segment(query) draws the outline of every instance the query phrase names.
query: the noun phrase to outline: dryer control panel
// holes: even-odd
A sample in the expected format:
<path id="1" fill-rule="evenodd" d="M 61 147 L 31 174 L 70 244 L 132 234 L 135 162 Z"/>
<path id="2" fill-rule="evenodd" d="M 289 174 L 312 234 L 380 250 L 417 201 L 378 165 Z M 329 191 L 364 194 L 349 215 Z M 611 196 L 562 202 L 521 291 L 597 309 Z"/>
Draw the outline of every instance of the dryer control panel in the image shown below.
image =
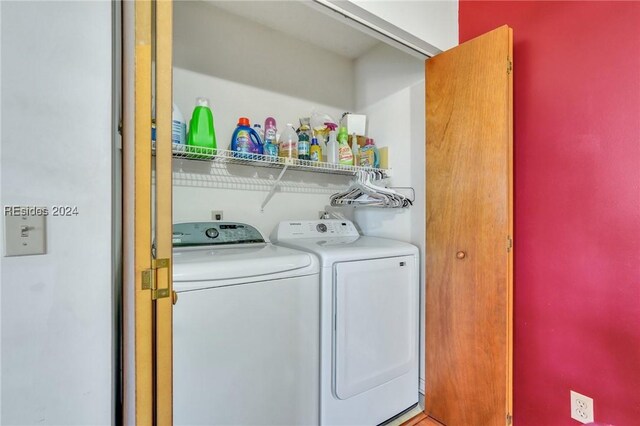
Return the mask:
<path id="1" fill-rule="evenodd" d="M 312 238 L 358 237 L 359 233 L 354 224 L 348 220 L 312 220 L 310 221 L 288 221 L 280 222 L 276 231 L 276 240 Z"/>
<path id="2" fill-rule="evenodd" d="M 232 244 L 265 243 L 265 239 L 257 229 L 247 224 L 231 222 L 191 222 L 189 223 L 177 223 L 173 225 L 173 246 L 177 247 Z"/>

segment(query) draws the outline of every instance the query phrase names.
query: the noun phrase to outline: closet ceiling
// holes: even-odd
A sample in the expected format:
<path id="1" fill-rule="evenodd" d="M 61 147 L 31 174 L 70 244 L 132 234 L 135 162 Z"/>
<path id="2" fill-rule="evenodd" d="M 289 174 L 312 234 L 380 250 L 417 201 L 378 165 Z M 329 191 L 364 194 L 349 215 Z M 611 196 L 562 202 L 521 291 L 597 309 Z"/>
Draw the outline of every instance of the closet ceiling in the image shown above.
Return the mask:
<path id="1" fill-rule="evenodd" d="M 242 16 L 251 21 L 338 54 L 351 59 L 357 58 L 380 42 L 376 39 L 330 17 L 310 7 L 302 2 L 284 1 L 228 1 L 204 0 L 213 6 L 234 14 Z"/>

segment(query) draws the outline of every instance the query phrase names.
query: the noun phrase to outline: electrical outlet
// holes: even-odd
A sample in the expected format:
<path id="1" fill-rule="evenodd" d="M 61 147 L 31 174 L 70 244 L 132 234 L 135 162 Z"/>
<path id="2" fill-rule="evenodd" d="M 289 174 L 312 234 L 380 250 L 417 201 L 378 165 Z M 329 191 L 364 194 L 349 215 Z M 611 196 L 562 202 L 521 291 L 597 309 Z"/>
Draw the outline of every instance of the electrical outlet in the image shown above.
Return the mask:
<path id="1" fill-rule="evenodd" d="M 570 391 L 571 413 L 571 418 L 576 420 L 583 424 L 594 422 L 594 408 L 593 399 L 573 391 Z"/>
<path id="2" fill-rule="evenodd" d="M 223 220 L 223 211 L 219 210 L 212 210 L 211 212 L 211 216 L 212 220 L 221 221 Z"/>

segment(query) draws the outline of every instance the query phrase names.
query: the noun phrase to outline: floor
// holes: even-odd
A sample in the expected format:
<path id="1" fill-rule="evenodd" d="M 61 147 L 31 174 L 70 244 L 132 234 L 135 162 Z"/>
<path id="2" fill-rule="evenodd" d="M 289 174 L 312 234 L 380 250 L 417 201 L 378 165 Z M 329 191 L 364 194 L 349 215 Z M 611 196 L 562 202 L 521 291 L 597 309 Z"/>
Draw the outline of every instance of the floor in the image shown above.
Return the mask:
<path id="1" fill-rule="evenodd" d="M 418 415 L 407 421 L 400 426 L 444 426 L 438 422 L 427 416 L 424 412 L 420 412 Z"/>
<path id="2" fill-rule="evenodd" d="M 402 426 L 406 424 L 411 420 L 417 416 L 424 413 L 421 402 L 414 407 L 391 420 L 383 424 L 383 426 Z M 422 395 L 419 400 L 422 401 Z"/>
<path id="3" fill-rule="evenodd" d="M 416 406 L 390 421 L 384 424 L 384 426 L 443 426 L 442 424 L 427 416 L 424 412 L 424 397 L 421 393 L 419 396 L 419 402 Z"/>

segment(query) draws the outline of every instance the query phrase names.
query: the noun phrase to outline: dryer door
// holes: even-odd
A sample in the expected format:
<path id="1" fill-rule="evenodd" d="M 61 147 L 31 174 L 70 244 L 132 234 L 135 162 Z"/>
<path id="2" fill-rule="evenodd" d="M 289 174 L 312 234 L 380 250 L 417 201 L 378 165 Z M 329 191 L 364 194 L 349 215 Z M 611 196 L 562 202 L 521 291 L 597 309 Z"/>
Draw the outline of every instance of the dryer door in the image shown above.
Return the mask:
<path id="1" fill-rule="evenodd" d="M 380 385 L 406 373 L 417 364 L 418 310 L 418 274 L 415 257 L 411 256 L 338 263 L 335 268 L 334 307 L 335 318 L 334 337 L 334 393 L 340 399 L 346 399 Z M 416 390 L 418 380 L 416 376 Z"/>

